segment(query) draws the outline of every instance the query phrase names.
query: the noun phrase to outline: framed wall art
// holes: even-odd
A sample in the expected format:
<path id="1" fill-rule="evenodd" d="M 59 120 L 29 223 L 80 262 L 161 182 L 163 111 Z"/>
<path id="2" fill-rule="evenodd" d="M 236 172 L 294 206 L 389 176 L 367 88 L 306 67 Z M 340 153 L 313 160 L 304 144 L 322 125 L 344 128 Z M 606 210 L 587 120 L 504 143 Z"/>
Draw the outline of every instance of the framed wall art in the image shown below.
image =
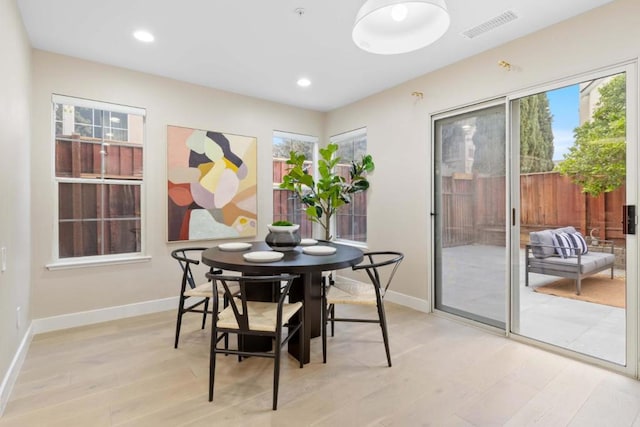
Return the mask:
<path id="1" fill-rule="evenodd" d="M 168 241 L 184 241 L 251 237 L 256 235 L 257 223 L 257 139 L 253 137 L 168 125 L 167 132 L 168 226 Z"/>

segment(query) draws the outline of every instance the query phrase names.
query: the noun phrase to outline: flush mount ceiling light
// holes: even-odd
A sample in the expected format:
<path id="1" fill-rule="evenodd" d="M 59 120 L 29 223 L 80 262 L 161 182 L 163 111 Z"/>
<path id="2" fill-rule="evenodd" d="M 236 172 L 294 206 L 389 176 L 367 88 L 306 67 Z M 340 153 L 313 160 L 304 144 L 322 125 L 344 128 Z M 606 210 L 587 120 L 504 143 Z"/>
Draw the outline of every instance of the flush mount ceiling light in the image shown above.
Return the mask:
<path id="1" fill-rule="evenodd" d="M 358 12 L 352 33 L 352 37 L 356 45 L 366 51 L 378 54 L 397 54 L 409 52 L 422 48 L 438 40 L 448 30 L 450 19 L 444 0 L 367 0 Z"/>
<path id="2" fill-rule="evenodd" d="M 150 32 L 143 30 L 138 30 L 133 33 L 133 34 L 136 39 L 143 42 L 149 43 L 154 41 L 154 37 Z"/>

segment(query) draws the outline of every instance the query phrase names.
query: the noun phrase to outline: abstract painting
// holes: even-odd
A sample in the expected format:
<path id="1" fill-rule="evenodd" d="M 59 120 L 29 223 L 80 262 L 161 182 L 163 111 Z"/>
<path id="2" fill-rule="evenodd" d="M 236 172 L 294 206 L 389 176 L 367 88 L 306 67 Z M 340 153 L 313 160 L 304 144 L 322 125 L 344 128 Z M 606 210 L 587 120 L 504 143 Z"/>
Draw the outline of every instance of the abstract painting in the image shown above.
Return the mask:
<path id="1" fill-rule="evenodd" d="M 178 241 L 239 238 L 255 236 L 257 227 L 257 141 L 255 137 L 250 137 L 169 125 L 167 129 L 168 229 L 168 241 Z"/>

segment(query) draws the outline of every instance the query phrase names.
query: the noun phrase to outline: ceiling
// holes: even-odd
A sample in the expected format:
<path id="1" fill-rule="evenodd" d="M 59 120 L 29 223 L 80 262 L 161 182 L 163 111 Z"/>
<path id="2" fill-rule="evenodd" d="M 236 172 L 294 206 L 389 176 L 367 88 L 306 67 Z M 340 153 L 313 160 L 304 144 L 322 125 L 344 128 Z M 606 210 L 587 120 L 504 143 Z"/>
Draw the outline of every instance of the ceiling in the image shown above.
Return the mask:
<path id="1" fill-rule="evenodd" d="M 377 55 L 365 52 L 356 47 L 351 38 L 352 25 L 363 0 L 111 0 L 107 1 L 67 0 L 17 0 L 29 38 L 34 48 L 99 62 L 313 110 L 328 111 L 345 105 L 429 72 L 610 2 L 611 0 L 446 0 L 451 17 L 451 24 L 445 36 L 432 45 L 414 52 L 397 55 Z M 471 38 L 462 34 L 508 11 L 513 12 L 518 18 Z M 132 38 L 132 33 L 142 27 L 155 35 L 154 43 L 144 44 Z M 308 77 L 313 84 L 305 88 L 298 87 L 296 81 L 301 77 Z"/>

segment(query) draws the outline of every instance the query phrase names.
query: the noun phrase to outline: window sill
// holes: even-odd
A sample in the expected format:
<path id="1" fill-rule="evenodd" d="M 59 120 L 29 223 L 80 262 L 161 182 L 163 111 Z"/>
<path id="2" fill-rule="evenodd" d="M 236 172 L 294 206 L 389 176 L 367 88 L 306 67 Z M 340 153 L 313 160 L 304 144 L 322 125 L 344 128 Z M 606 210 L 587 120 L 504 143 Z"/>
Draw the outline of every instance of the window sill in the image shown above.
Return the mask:
<path id="1" fill-rule="evenodd" d="M 364 250 L 368 249 L 367 243 L 363 242 L 359 242 L 351 240 L 334 239 L 333 241 L 336 243 L 343 244 L 349 246 L 355 247 Z"/>
<path id="2" fill-rule="evenodd" d="M 61 260 L 44 265 L 49 271 L 59 270 L 92 267 L 96 267 L 110 265 L 115 265 L 146 262 L 151 261 L 151 256 L 147 255 L 137 255 L 135 256 L 117 257 L 85 259 L 79 259 Z"/>

